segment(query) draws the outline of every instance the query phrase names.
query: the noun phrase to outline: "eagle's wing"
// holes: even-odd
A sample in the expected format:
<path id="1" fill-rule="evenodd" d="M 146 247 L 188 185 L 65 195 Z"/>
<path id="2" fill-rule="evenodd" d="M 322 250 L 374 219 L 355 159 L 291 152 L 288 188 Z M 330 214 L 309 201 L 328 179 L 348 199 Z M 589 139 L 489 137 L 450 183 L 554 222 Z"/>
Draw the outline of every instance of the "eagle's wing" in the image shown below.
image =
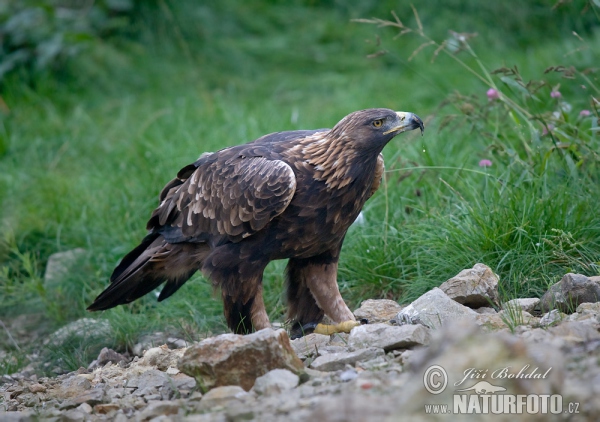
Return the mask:
<path id="1" fill-rule="evenodd" d="M 197 162 L 184 168 L 179 172 L 178 177 L 165 186 L 161 194 L 161 202 L 148 223 L 148 229 L 162 234 L 168 242 L 197 241 L 218 244 L 225 240 L 236 242 L 261 230 L 275 217 L 283 212 L 292 199 L 296 188 L 296 178 L 290 166 L 283 161 L 264 157 L 249 156 L 224 150 L 216 153 L 203 155 Z"/>

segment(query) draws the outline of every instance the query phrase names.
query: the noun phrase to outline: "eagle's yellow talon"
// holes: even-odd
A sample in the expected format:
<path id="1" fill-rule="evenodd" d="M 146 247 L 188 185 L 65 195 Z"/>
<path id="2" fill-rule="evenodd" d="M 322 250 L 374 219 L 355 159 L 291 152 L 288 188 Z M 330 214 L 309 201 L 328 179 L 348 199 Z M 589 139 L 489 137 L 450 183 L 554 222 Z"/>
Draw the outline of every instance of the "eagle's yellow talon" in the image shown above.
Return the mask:
<path id="1" fill-rule="evenodd" d="M 355 327 L 361 325 L 359 321 L 348 320 L 335 325 L 319 324 L 315 327 L 314 333 L 326 335 L 329 335 L 337 333 L 349 333 Z"/>

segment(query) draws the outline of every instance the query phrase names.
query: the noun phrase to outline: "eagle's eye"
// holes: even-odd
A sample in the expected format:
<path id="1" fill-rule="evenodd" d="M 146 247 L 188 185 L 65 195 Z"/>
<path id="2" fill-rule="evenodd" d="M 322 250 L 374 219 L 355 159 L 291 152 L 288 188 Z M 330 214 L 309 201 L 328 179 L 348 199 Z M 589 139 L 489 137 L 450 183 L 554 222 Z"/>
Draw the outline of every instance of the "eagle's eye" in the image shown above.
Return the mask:
<path id="1" fill-rule="evenodd" d="M 383 120 L 381 119 L 377 119 L 372 122 L 372 125 L 376 128 L 380 128 L 383 124 Z"/>

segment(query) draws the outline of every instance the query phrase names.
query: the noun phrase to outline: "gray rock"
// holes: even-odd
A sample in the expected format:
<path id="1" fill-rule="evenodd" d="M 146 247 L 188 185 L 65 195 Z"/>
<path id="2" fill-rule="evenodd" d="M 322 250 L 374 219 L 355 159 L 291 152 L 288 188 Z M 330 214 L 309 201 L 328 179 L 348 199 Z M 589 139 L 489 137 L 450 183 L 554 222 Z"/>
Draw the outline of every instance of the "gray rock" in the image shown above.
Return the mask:
<path id="1" fill-rule="evenodd" d="M 520 309 L 531 314 L 535 309 L 540 303 L 540 299 L 536 298 L 523 298 L 519 299 L 513 299 L 503 304 L 503 309 Z"/>
<path id="2" fill-rule="evenodd" d="M 555 284 L 542 296 L 540 304 L 543 313 L 553 309 L 557 309 L 562 312 L 567 313 L 572 313 L 580 304 L 588 302 L 592 303 L 600 301 L 600 276 L 594 277 L 588 277 L 579 274 L 567 273 L 559 282 Z"/>
<path id="3" fill-rule="evenodd" d="M 549 328 L 548 331 L 555 336 L 562 338 L 566 342 L 572 344 L 581 343 L 600 340 L 600 334 L 597 329 L 594 328 L 587 324 L 579 322 L 564 322 L 560 324 Z"/>
<path id="4" fill-rule="evenodd" d="M 358 326 L 351 331 L 348 342 L 351 349 L 362 349 L 368 347 L 374 347 L 383 349 L 387 352 L 395 349 L 408 348 L 416 346 L 421 346 L 429 344 L 430 336 L 429 329 L 422 325 L 411 325 L 393 326 L 386 324 L 381 323 L 377 324 L 370 324 Z"/>
<path id="5" fill-rule="evenodd" d="M 199 403 L 198 410 L 207 410 L 219 406 L 231 405 L 232 403 L 248 401 L 250 399 L 251 395 L 239 386 L 229 385 L 231 386 L 226 386 L 216 387 L 204 395 Z"/>
<path id="6" fill-rule="evenodd" d="M 473 268 L 464 270 L 441 285 L 440 289 L 452 299 L 462 304 L 471 308 L 489 307 L 491 305 L 497 305 L 499 300 L 498 289 L 498 276 L 487 266 L 478 262 Z"/>
<path id="7" fill-rule="evenodd" d="M 143 356 L 139 361 L 140 365 L 155 366 L 162 371 L 166 371 L 170 368 L 177 368 L 178 363 L 185 351 L 185 349 L 179 349 L 173 350 L 169 349 L 167 345 L 161 345 L 163 346 L 151 348 L 145 351 Z"/>
<path id="8" fill-rule="evenodd" d="M 73 395 L 68 392 L 78 393 L 76 394 L 83 392 L 81 391 L 87 390 L 91 388 L 91 381 L 84 377 L 78 375 L 74 375 L 64 379 L 61 384 L 61 388 L 67 392 L 66 394 Z"/>
<path id="9" fill-rule="evenodd" d="M 496 314 L 497 312 L 494 308 L 488 307 L 480 307 L 473 310 L 479 314 Z"/>
<path id="10" fill-rule="evenodd" d="M 304 367 L 301 360 L 296 356 L 291 346 L 287 333 L 283 330 L 264 329 L 248 335 L 223 334 L 203 341 L 187 349 L 178 366 L 181 371 L 188 375 L 195 377 L 199 387 L 203 390 L 225 385 L 238 385 L 247 390 L 251 388 L 258 377 L 273 369 L 287 369 L 298 373 L 302 371 Z"/>
<path id="11" fill-rule="evenodd" d="M 173 384 L 171 378 L 165 373 L 161 371 L 153 369 L 150 369 L 139 375 L 133 375 L 126 379 L 125 386 L 129 388 L 136 388 L 132 395 L 143 397 L 141 396 L 148 396 L 160 393 L 160 392 L 165 391 L 168 395 L 172 389 Z"/>
<path id="12" fill-rule="evenodd" d="M 108 320 L 87 318 L 83 318 L 70 323 L 49 335 L 43 344 L 48 348 L 72 348 L 81 345 L 85 345 L 87 351 L 93 356 L 99 354 L 104 347 L 113 343 L 113 334 L 111 326 Z"/>
<path id="13" fill-rule="evenodd" d="M 105 394 L 103 388 L 94 388 L 89 390 L 84 393 L 79 395 L 72 399 L 72 400 L 75 405 L 79 405 L 85 403 L 92 406 L 103 402 Z"/>
<path id="14" fill-rule="evenodd" d="M 348 369 L 344 371 L 343 371 L 339 376 L 340 381 L 345 382 L 351 381 L 357 378 L 358 377 L 358 373 L 353 369 Z"/>
<path id="15" fill-rule="evenodd" d="M 314 357 L 320 354 L 320 351 L 329 344 L 330 340 L 330 336 L 312 333 L 307 335 L 290 341 L 291 346 L 294 351 L 299 358 L 304 360 L 309 357 Z"/>
<path id="16" fill-rule="evenodd" d="M 269 395 L 278 394 L 284 391 L 295 388 L 299 382 L 299 376 L 286 369 L 274 369 L 264 375 L 257 378 L 251 391 L 252 391 L 259 395 Z"/>
<path id="17" fill-rule="evenodd" d="M 385 299 L 370 299 L 363 301 L 358 309 L 353 312 L 357 320 L 366 319 L 369 324 L 383 322 L 387 322 L 395 318 L 397 314 L 401 311 L 403 307 L 393 300 Z"/>
<path id="18" fill-rule="evenodd" d="M 564 314 L 555 309 L 543 315 L 539 322 L 540 326 L 545 327 L 558 324 L 560 321 L 564 320 L 567 316 Z"/>
<path id="19" fill-rule="evenodd" d="M 144 352 L 152 348 L 162 346 L 160 345 L 166 344 L 167 335 L 161 332 L 141 336 L 137 343 L 133 346 L 132 351 L 133 355 L 138 356 L 143 356 Z"/>
<path id="20" fill-rule="evenodd" d="M 100 352 L 97 359 L 94 360 L 88 367 L 88 369 L 94 369 L 98 367 L 104 366 L 108 363 L 118 364 L 121 362 L 126 362 L 127 358 L 119 353 L 111 349 L 104 347 Z"/>
<path id="21" fill-rule="evenodd" d="M 44 275 L 44 286 L 46 290 L 51 291 L 59 286 L 64 282 L 64 278 L 69 276 L 70 272 L 76 271 L 76 266 L 86 257 L 87 253 L 84 249 L 79 248 L 52 254 L 48 259 Z"/>
<path id="22" fill-rule="evenodd" d="M 150 403 L 146 408 L 137 415 L 136 420 L 137 422 L 141 422 L 148 421 L 155 418 L 162 416 L 177 415 L 180 407 L 179 403 L 175 401 L 155 401 Z M 171 420 L 170 418 L 166 420 Z"/>
<path id="23" fill-rule="evenodd" d="M 477 314 L 475 311 L 453 300 L 439 288 L 434 288 L 423 295 L 399 312 L 397 318 L 400 320 L 407 318 L 412 319 L 417 318 L 423 323 L 432 328 L 438 328 L 446 323 L 460 319 L 465 319 L 474 320 Z"/>
<path id="24" fill-rule="evenodd" d="M 351 352 L 337 353 L 333 353 L 317 357 L 310 365 L 311 368 L 320 371 L 334 371 L 344 369 L 347 364 L 355 364 L 356 362 L 369 360 L 385 354 L 382 348 L 372 347 L 361 349 Z"/>
<path id="25" fill-rule="evenodd" d="M 0 412 L 0 417 L 3 422 L 33 422 L 39 420 L 36 414 L 32 412 L 26 411 L 9 411 L 7 412 Z"/>

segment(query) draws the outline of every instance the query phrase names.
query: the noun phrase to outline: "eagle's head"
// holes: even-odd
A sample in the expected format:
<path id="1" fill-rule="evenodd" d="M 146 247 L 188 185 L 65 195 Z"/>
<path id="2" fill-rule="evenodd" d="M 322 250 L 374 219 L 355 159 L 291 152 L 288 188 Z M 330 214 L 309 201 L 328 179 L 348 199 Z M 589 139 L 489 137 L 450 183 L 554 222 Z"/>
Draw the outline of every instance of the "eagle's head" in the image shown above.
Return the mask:
<path id="1" fill-rule="evenodd" d="M 403 132 L 419 128 L 423 133 L 424 127 L 423 122 L 416 114 L 409 112 L 397 112 L 389 109 L 379 108 L 367 109 L 354 112 L 343 118 L 331 131 L 332 136 L 351 143 L 354 148 L 368 150 L 380 150 L 394 137 Z"/>

